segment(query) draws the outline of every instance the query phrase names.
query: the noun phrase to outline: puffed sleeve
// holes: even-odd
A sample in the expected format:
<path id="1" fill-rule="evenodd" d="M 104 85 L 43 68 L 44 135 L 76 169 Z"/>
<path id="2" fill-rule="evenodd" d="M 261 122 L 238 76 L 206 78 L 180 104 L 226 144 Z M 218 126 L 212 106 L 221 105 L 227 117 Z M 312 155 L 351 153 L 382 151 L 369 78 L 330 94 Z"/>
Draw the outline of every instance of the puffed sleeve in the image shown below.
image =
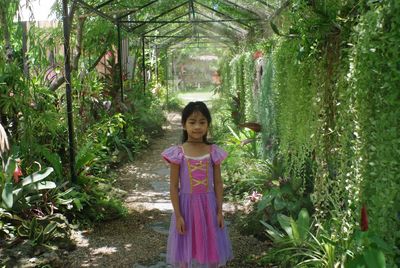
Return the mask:
<path id="1" fill-rule="evenodd" d="M 165 161 L 166 161 L 169 163 L 180 164 L 183 157 L 183 153 L 180 147 L 181 146 L 172 146 L 163 151 L 161 154 Z"/>
<path id="2" fill-rule="evenodd" d="M 218 146 L 214 144 L 213 143 L 211 150 L 211 158 L 213 163 L 218 165 L 219 164 L 227 157 L 228 153 Z"/>

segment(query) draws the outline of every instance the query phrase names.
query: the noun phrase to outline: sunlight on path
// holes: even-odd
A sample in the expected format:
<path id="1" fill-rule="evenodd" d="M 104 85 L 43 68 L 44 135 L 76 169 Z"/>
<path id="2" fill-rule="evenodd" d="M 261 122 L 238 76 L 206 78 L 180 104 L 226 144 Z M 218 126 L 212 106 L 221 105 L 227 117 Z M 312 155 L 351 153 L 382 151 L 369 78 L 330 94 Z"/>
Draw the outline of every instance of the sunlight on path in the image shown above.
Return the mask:
<path id="1" fill-rule="evenodd" d="M 211 108 L 211 101 L 214 99 L 216 99 L 220 97 L 212 92 L 180 92 L 178 95 L 179 98 L 183 100 L 184 105 L 192 101 L 202 101 L 206 103 L 209 108 Z"/>

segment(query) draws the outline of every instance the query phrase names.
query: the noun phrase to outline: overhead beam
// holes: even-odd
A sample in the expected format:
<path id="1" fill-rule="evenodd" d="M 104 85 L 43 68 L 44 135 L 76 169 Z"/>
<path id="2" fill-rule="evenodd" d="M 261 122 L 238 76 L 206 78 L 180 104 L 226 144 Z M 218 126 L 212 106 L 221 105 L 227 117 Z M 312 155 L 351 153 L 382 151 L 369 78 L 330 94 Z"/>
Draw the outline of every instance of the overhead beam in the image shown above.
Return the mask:
<path id="1" fill-rule="evenodd" d="M 257 17 L 259 17 L 259 15 L 255 12 L 245 7 L 239 5 L 235 3 L 228 0 L 221 0 L 221 2 L 227 3 L 229 5 L 239 9 L 243 10 L 248 13 L 250 13 L 256 16 Z"/>
<path id="2" fill-rule="evenodd" d="M 188 3 L 188 1 L 186 1 L 181 4 L 176 6 L 175 7 L 168 10 L 164 12 L 163 12 L 157 16 L 156 16 L 152 18 L 149 21 L 135 22 L 132 23 L 141 23 L 140 24 L 136 26 L 131 28 L 131 32 L 132 32 L 136 29 L 148 23 L 151 23 L 161 17 L 179 8 Z M 120 21 L 123 22 L 127 22 L 131 23 L 133 22 L 131 21 Z"/>
<path id="3" fill-rule="evenodd" d="M 75 0 L 76 2 L 86 9 L 91 11 L 95 13 L 101 17 L 114 23 L 115 23 L 115 19 L 110 16 L 109 16 L 103 12 L 102 12 L 96 8 L 86 3 L 85 1 L 81 0 Z"/>
<path id="4" fill-rule="evenodd" d="M 235 21 L 235 19 L 228 15 L 224 13 L 217 10 L 215 10 L 212 8 L 199 2 L 194 0 L 195 3 L 213 12 L 222 16 L 231 20 L 231 21 Z M 237 22 L 239 23 L 246 26 L 246 27 L 251 28 L 251 26 L 245 23 L 238 21 Z"/>
<path id="5" fill-rule="evenodd" d="M 193 0 L 189 0 L 189 18 L 190 20 L 194 20 L 195 18 L 195 13 Z M 191 18 L 190 15 L 190 14 L 192 14 Z"/>
<path id="6" fill-rule="evenodd" d="M 116 19 L 120 20 L 130 15 L 147 7 L 159 1 L 160 0 L 154 0 L 138 8 L 137 10 L 131 11 L 122 15 Z"/>
<path id="7" fill-rule="evenodd" d="M 213 44 L 217 44 L 222 45 L 225 47 L 229 48 L 233 47 L 226 43 L 218 41 L 214 41 L 210 40 L 210 41 L 192 42 L 181 42 L 177 44 L 165 44 L 161 46 L 158 47 L 161 48 L 171 48 L 169 49 L 182 48 L 186 47 L 189 45 L 197 45 Z M 208 48 L 210 47 L 205 47 Z M 177 47 L 174 47 L 175 46 Z"/>
<path id="8" fill-rule="evenodd" d="M 237 32 L 242 32 L 236 28 L 231 26 L 232 25 L 228 25 L 223 22 L 220 22 L 220 24 L 233 30 Z M 196 13 L 199 15 L 200 15 L 212 20 L 213 18 L 209 16 L 204 14 L 197 11 Z M 244 28 L 243 31 L 245 31 Z"/>
<path id="9" fill-rule="evenodd" d="M 105 2 L 96 6 L 95 8 L 98 9 L 103 8 L 101 7 L 105 6 L 114 1 L 115 0 L 109 0 Z"/>
<path id="10" fill-rule="evenodd" d="M 101 11 L 94 7 L 86 3 L 85 1 L 81 0 L 73 0 L 84 8 L 92 12 L 116 25 L 118 24 L 118 20 L 117 20 Z M 129 29 L 126 27 L 122 25 L 121 26 L 121 27 L 128 31 Z"/>
<path id="11" fill-rule="evenodd" d="M 163 24 L 153 28 L 152 29 L 145 32 L 144 33 L 145 35 L 149 33 L 150 32 L 154 31 L 170 23 L 163 23 Z M 182 18 L 183 17 L 189 15 L 189 13 L 185 13 L 187 14 L 184 14 L 173 19 L 171 22 L 175 21 Z"/>
<path id="12" fill-rule="evenodd" d="M 274 7 L 274 6 L 270 4 L 265 2 L 266 1 L 258 0 L 256 1 L 268 7 L 269 8 L 274 9 L 275 11 L 276 7 Z"/>
<path id="13" fill-rule="evenodd" d="M 227 39 L 226 37 L 222 36 L 190 36 L 191 35 L 185 36 L 167 35 L 151 35 L 149 36 L 145 36 L 145 38 L 198 38 L 202 39 L 207 38 Z"/>
<path id="14" fill-rule="evenodd" d="M 197 23 L 218 22 L 236 22 L 240 23 L 244 25 L 243 21 L 261 21 L 264 19 L 257 18 L 241 19 L 237 19 L 231 18 L 233 19 L 220 19 L 200 20 L 193 20 L 189 21 L 185 20 L 174 20 L 176 21 L 170 20 L 165 20 L 149 21 L 138 20 L 126 21 L 121 21 L 121 23 L 140 23 L 140 25 L 136 26 L 131 29 L 132 30 L 136 29 L 146 24 L 165 24 L 172 23 L 170 24 L 177 23 Z"/>
<path id="15" fill-rule="evenodd" d="M 187 28 L 191 26 L 187 25 L 183 25 L 181 24 L 177 27 L 176 27 L 173 29 L 163 33 L 160 33 L 160 35 L 168 35 L 178 31 L 186 30 L 189 29 Z"/>

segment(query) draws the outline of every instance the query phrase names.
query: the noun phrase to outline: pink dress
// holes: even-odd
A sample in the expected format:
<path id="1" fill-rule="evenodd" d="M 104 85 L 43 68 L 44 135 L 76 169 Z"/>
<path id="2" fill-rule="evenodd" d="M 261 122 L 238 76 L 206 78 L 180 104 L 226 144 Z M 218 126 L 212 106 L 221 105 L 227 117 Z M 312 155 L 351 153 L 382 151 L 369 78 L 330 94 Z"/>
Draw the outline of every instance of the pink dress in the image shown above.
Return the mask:
<path id="1" fill-rule="evenodd" d="M 216 198 L 214 190 L 213 169 L 213 164 L 219 164 L 227 157 L 227 153 L 218 146 L 213 144 L 211 147 L 210 153 L 201 157 L 190 157 L 185 155 L 181 146 L 174 146 L 167 149 L 162 153 L 163 158 L 168 162 L 180 165 L 179 191 L 179 199 L 180 209 L 185 222 L 185 234 L 181 235 L 177 232 L 176 228 L 175 215 L 172 215 L 169 233 L 167 252 L 167 262 L 174 267 L 184 267 L 190 268 L 197 267 L 206 268 L 217 267 L 225 265 L 227 261 L 233 259 L 231 244 L 226 227 L 222 228 L 218 227 L 217 218 L 217 209 Z"/>

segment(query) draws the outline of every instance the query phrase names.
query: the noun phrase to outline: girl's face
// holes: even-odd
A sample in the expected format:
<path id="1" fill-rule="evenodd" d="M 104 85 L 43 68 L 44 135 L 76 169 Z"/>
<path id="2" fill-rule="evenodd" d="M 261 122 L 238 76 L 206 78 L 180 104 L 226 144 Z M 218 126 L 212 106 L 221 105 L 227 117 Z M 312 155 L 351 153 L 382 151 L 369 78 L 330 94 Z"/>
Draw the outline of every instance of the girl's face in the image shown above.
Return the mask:
<path id="1" fill-rule="evenodd" d="M 184 125 L 183 128 L 187 131 L 188 135 L 188 141 L 201 141 L 203 140 L 203 136 L 207 134 L 208 128 L 208 122 L 206 117 L 200 112 L 196 111 L 189 116 Z"/>

